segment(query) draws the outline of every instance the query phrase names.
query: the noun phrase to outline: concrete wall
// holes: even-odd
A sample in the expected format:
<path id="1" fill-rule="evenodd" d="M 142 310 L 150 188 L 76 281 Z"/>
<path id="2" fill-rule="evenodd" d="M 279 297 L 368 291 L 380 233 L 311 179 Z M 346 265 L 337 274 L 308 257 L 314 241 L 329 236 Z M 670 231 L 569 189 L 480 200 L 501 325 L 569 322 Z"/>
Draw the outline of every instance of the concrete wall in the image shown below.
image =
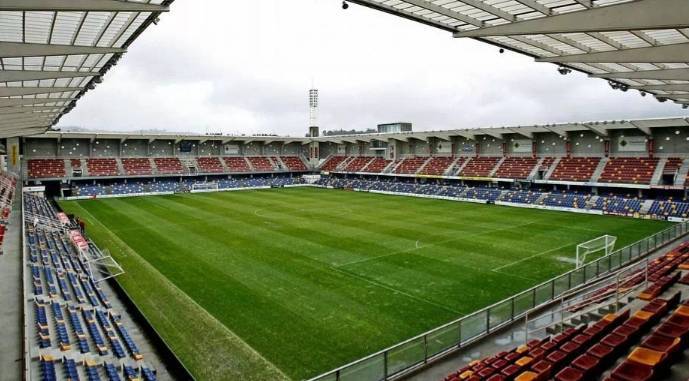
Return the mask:
<path id="1" fill-rule="evenodd" d="M 582 131 L 580 132 L 573 132 L 569 134 L 572 150 L 572 155 L 577 156 L 604 156 L 604 141 L 597 137 L 595 133 L 588 131 Z"/>
<path id="2" fill-rule="evenodd" d="M 502 148 L 503 140 L 490 136 L 477 136 L 478 142 L 480 146 L 480 154 L 484 156 L 502 156 L 503 152 Z"/>
<path id="3" fill-rule="evenodd" d="M 155 157 L 170 157 L 174 155 L 175 149 L 174 141 L 168 140 L 155 140 L 150 144 L 149 148 L 150 156 Z"/>
<path id="4" fill-rule="evenodd" d="M 148 140 L 136 139 L 138 140 L 127 140 L 121 144 L 121 157 L 148 157 Z"/>
<path id="5" fill-rule="evenodd" d="M 120 140 L 110 139 L 96 139 L 91 145 L 91 153 L 90 157 L 114 157 L 119 156 L 120 148 Z"/>
<path id="6" fill-rule="evenodd" d="M 659 156 L 676 156 L 687 157 L 689 154 L 689 130 L 676 128 L 658 128 L 653 129 L 654 137 L 654 152 Z"/>

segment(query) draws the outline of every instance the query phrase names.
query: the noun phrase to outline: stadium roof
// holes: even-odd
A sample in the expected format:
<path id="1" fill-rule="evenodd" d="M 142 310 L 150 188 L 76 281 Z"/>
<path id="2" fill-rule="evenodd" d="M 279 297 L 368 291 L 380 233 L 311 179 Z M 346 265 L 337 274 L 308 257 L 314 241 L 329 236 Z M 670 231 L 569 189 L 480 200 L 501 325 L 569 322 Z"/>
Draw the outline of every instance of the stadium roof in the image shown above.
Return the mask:
<path id="1" fill-rule="evenodd" d="M 134 40 L 152 23 L 156 23 L 160 13 L 169 11 L 169 5 L 175 0 L 0 0 L 0 138 L 35 134 L 44 132 L 59 121 L 60 117 L 73 109 L 80 98 L 89 90 L 93 90 L 110 68 L 114 66 Z"/>
<path id="2" fill-rule="evenodd" d="M 610 135 L 610 131 L 622 129 L 630 130 L 638 130 L 644 134 L 650 136 L 654 128 L 689 128 L 689 118 L 676 117 L 671 118 L 599 121 L 564 123 L 540 125 L 457 129 L 449 130 L 393 133 L 378 133 L 332 136 L 326 136 L 315 138 L 303 137 L 269 136 L 198 135 L 190 134 L 161 133 L 159 134 L 143 133 L 90 132 L 50 131 L 44 134 L 33 136 L 37 138 L 58 139 L 88 139 L 92 140 L 103 139 L 112 139 L 124 142 L 128 140 L 145 139 L 151 142 L 157 140 L 169 140 L 180 141 L 184 140 L 204 142 L 243 143 L 260 142 L 264 144 L 277 143 L 287 144 L 292 143 L 298 143 L 305 144 L 313 141 L 324 142 L 330 142 L 338 144 L 378 141 L 386 142 L 390 139 L 404 141 L 413 140 L 427 140 L 431 138 L 437 138 L 443 140 L 449 140 L 453 137 L 462 137 L 472 140 L 477 140 L 477 136 L 490 136 L 501 139 L 508 134 L 520 135 L 526 138 L 532 139 L 536 133 L 554 133 L 565 138 L 569 133 L 590 131 L 604 139 Z"/>
<path id="3" fill-rule="evenodd" d="M 652 93 L 661 101 L 671 100 L 688 107 L 689 101 L 689 0 L 432 0 L 346 0 L 351 2 L 413 20 L 451 32 L 456 38 L 473 38 L 534 57 L 536 61 L 560 64 L 565 74 L 567 68 L 587 73 L 592 77 L 608 79 L 613 88 L 622 90 L 637 89 L 643 93 Z"/>

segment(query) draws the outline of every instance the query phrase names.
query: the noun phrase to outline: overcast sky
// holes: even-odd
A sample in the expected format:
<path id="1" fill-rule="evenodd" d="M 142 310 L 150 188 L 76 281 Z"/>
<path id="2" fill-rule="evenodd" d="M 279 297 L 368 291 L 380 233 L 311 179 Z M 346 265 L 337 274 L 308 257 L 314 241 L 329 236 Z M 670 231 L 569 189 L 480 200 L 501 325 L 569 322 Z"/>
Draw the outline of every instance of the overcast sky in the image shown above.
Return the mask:
<path id="1" fill-rule="evenodd" d="M 108 73 L 103 84 L 83 98 L 76 109 L 61 121 L 61 125 L 112 130 L 164 129 L 172 131 L 243 133 L 276 133 L 282 135 L 303 136 L 308 126 L 308 90 L 314 82 L 321 95 L 320 124 L 322 129 L 367 129 L 384 122 L 407 121 L 414 123 L 415 130 L 465 128 L 595 120 L 643 118 L 686 115 L 677 104 L 661 104 L 650 97 L 642 98 L 635 90 L 625 93 L 611 90 L 603 79 L 590 79 L 579 72 L 561 77 L 553 64 L 539 63 L 516 53 L 499 54 L 496 47 L 475 41 L 454 39 L 448 32 L 355 5 L 344 11 L 339 0 L 175 0 L 170 13 L 162 16 L 159 25 L 150 27 L 134 44 L 116 67 Z"/>

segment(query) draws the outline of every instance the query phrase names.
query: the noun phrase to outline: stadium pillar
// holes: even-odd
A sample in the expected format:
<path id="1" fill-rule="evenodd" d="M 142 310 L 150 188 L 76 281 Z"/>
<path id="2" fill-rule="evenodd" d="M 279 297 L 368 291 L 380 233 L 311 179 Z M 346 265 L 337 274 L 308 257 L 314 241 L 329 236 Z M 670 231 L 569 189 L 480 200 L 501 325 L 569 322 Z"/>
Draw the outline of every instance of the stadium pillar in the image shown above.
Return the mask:
<path id="1" fill-rule="evenodd" d="M 647 142 L 647 152 L 649 157 L 652 158 L 654 157 L 654 140 L 652 137 L 648 137 Z"/>
<path id="2" fill-rule="evenodd" d="M 18 176 L 22 175 L 21 174 L 20 149 L 20 142 L 18 137 L 7 138 L 6 148 L 7 156 L 7 171 Z"/>
<path id="3" fill-rule="evenodd" d="M 568 158 L 571 157 L 572 150 L 572 146 L 570 141 L 569 140 L 565 142 L 566 151 L 566 155 Z"/>
<path id="4" fill-rule="evenodd" d="M 319 161 L 319 143 L 317 142 L 312 142 L 310 143 L 309 144 L 309 158 L 310 164 L 314 167 L 318 165 Z"/>
<path id="5" fill-rule="evenodd" d="M 604 139 L 604 153 L 606 158 L 610 156 L 610 140 L 606 139 L 605 141 Z"/>

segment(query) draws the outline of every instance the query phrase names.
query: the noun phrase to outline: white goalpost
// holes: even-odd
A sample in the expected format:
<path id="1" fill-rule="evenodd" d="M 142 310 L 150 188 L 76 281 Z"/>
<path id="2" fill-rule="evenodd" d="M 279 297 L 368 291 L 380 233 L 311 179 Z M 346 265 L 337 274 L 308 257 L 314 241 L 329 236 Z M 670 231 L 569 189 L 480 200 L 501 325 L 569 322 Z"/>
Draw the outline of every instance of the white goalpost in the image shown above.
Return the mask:
<path id="1" fill-rule="evenodd" d="M 576 248 L 576 267 L 578 268 L 582 266 L 586 263 L 586 259 L 593 254 L 604 252 L 605 257 L 613 252 L 617 237 L 609 235 L 605 235 L 600 237 L 578 244 Z"/>
<path id="2" fill-rule="evenodd" d="M 204 182 L 202 183 L 193 183 L 191 189 L 192 192 L 203 192 L 218 191 L 219 189 L 219 183 L 217 182 Z"/>

